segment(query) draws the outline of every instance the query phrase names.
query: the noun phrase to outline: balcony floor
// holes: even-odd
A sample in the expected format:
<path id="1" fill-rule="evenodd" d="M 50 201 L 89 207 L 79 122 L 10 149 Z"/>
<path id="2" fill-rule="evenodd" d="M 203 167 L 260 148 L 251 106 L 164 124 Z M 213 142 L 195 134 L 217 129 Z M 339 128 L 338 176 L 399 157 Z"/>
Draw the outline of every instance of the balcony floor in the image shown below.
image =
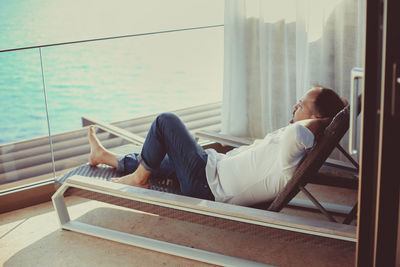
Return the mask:
<path id="1" fill-rule="evenodd" d="M 352 266 L 354 261 L 354 251 L 346 251 L 333 241 L 333 245 L 316 244 L 310 241 L 289 240 L 290 247 L 286 236 L 278 237 L 267 240 L 259 236 L 223 230 L 197 224 L 175 220 L 95 201 L 70 196 L 65 198 L 72 219 L 131 233 L 188 246 L 245 258 L 280 266 Z M 114 242 L 70 231 L 60 230 L 56 216 L 51 201 L 42 204 L 0 215 L 0 265 L 5 266 L 165 266 L 202 266 L 207 264 Z"/>

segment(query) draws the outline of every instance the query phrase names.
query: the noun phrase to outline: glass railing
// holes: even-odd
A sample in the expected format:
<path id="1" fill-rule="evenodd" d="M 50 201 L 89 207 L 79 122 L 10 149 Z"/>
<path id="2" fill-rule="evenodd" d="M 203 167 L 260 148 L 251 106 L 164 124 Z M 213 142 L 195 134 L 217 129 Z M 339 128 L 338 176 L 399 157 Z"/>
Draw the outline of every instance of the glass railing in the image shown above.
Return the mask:
<path id="1" fill-rule="evenodd" d="M 83 117 L 106 123 L 125 120 L 145 114 L 155 113 L 220 101 L 222 96 L 223 48 L 223 25 L 209 26 L 144 34 L 140 34 L 11 49 L 0 51 L 0 81 L 2 117 L 0 143 L 0 190 L 5 190 L 19 185 L 51 180 L 63 173 L 86 162 L 89 151 L 87 136 L 87 130 L 82 122 Z"/>
<path id="2" fill-rule="evenodd" d="M 9 184 L 19 185 L 19 180 L 40 176 L 44 173 L 38 169 L 42 163 L 50 163 L 49 171 L 44 171 L 47 173 L 52 173 L 51 162 L 51 152 L 49 144 L 46 110 L 42 79 L 40 57 L 37 49 L 29 49 L 27 50 L 15 51 L 7 53 L 0 53 L 0 88 L 1 92 L 0 105 L 1 114 L 0 157 L 0 185 Z"/>

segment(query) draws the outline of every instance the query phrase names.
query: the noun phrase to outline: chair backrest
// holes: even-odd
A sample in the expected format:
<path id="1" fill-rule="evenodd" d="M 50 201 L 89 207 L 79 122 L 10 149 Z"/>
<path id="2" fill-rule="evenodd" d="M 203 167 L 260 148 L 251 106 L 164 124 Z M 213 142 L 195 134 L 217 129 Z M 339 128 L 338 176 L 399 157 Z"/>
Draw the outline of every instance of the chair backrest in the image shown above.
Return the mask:
<path id="1" fill-rule="evenodd" d="M 339 142 L 345 134 L 349 127 L 350 110 L 350 106 L 348 105 L 335 116 L 330 124 L 326 128 L 316 141 L 314 145 L 311 149 L 305 156 L 295 171 L 292 177 L 287 184 L 281 191 L 269 207 L 268 210 L 275 211 L 280 211 L 283 207 L 287 205 L 290 200 L 299 192 L 299 186 L 304 186 L 314 173 L 315 174 L 319 170 Z"/>

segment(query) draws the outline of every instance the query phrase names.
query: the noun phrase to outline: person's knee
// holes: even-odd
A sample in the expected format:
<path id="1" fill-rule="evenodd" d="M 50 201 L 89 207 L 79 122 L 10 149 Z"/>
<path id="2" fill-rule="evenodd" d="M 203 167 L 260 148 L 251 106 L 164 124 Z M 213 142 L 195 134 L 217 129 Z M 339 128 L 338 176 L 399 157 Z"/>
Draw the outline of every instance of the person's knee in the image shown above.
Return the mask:
<path id="1" fill-rule="evenodd" d="M 175 124 L 176 122 L 180 121 L 180 120 L 177 115 L 173 114 L 174 113 L 164 112 L 166 113 L 161 113 L 161 114 L 157 116 L 156 121 L 157 119 L 157 124 L 160 126 L 171 126 Z"/>

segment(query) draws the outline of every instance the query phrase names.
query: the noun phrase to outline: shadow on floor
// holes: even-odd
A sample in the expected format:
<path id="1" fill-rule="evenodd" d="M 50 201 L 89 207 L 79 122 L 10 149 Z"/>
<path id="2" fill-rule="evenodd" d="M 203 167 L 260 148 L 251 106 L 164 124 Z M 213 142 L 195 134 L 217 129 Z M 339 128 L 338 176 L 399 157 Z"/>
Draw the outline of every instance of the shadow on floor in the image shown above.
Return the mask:
<path id="1" fill-rule="evenodd" d="M 48 205 L 49 202 L 45 202 L 37 205 L 32 206 L 22 209 L 0 214 L 0 226 L 6 225 L 7 224 L 11 224 L 19 221 L 23 222 L 30 218 L 34 216 L 39 216 L 54 211 L 54 207 L 52 205 Z M 80 204 L 88 201 L 87 199 L 81 198 L 74 198 L 74 199 L 68 202 L 68 206 L 72 207 L 72 206 Z M 6 234 L 6 233 L 2 235 L 3 238 Z"/>

